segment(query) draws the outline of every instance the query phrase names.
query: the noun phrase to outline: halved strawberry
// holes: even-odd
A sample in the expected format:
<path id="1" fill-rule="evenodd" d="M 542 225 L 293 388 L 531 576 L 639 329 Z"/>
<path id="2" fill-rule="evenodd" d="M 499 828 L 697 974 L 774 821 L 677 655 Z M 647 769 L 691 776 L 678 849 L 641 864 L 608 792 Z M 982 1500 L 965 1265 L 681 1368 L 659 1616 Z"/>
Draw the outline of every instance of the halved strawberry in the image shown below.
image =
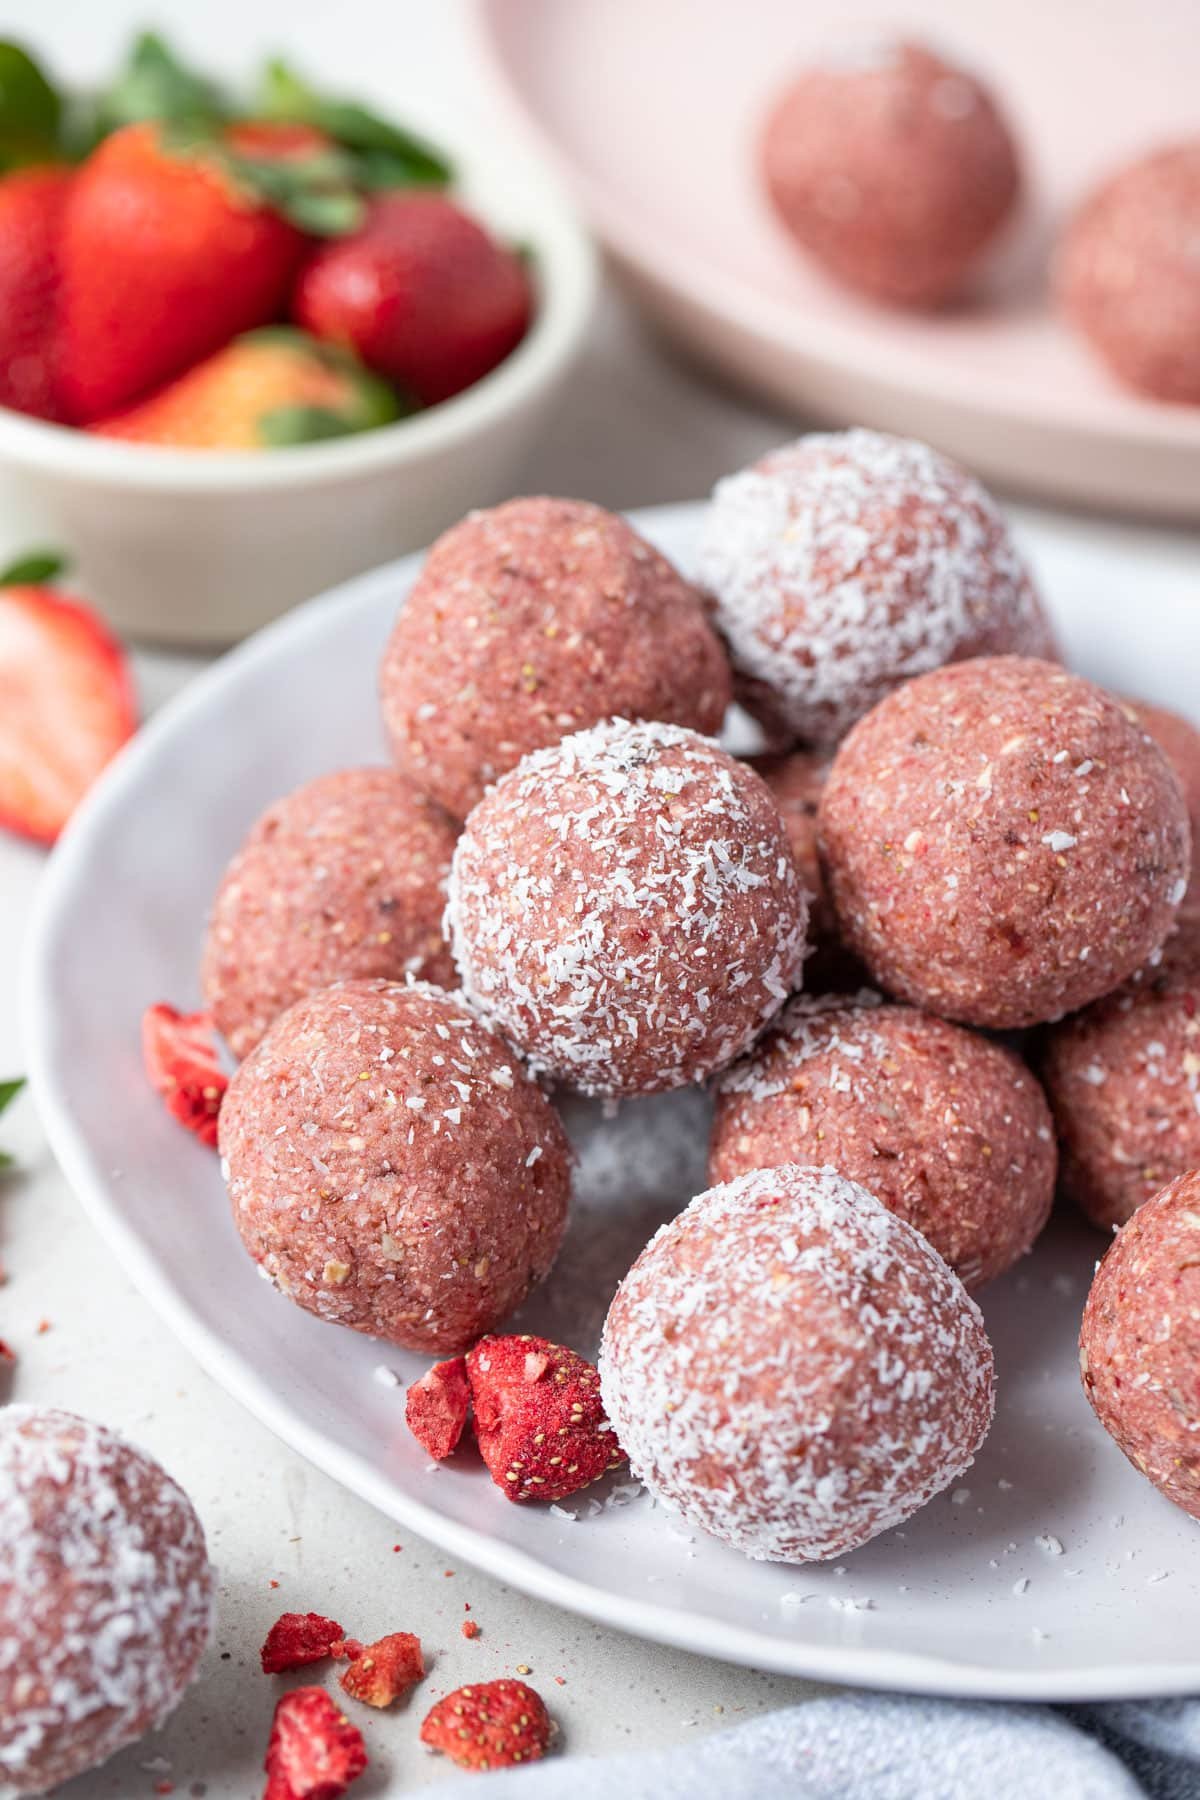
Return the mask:
<path id="1" fill-rule="evenodd" d="M 276 1707 L 265 1763 L 268 1779 L 265 1800 L 338 1800 L 366 1767 L 368 1761 L 362 1735 L 321 1687 L 300 1687 L 283 1696 Z"/>
<path id="2" fill-rule="evenodd" d="M 153 1086 L 165 1099 L 169 1113 L 207 1145 L 216 1148 L 219 1110 L 229 1080 L 220 1065 L 211 1017 L 207 1012 L 184 1014 L 164 1002 L 147 1007 L 142 1019 L 142 1040 L 145 1068 Z M 333 1635 L 341 1636 L 340 1626 Z"/>
<path id="3" fill-rule="evenodd" d="M 137 713 L 130 669 L 123 647 L 90 608 L 39 585 L 3 585 L 0 578 L 0 825 L 45 843 L 53 842 L 87 789 L 137 726 Z"/>
<path id="4" fill-rule="evenodd" d="M 596 1368 L 572 1350 L 529 1334 L 482 1337 L 466 1357 L 479 1449 L 494 1481 L 512 1502 L 559 1500 L 573 1493 L 621 1465 L 625 1458 L 605 1413 Z"/>

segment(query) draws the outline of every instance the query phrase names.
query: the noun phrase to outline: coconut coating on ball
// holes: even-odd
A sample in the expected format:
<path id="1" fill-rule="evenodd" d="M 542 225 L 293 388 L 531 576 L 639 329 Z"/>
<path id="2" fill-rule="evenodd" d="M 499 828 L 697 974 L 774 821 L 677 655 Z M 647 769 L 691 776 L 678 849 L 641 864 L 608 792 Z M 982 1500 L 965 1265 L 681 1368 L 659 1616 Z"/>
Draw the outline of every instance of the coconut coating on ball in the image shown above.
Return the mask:
<path id="1" fill-rule="evenodd" d="M 1200 874 L 1197 865 L 1200 842 L 1200 732 L 1191 722 L 1169 709 L 1143 701 L 1126 698 L 1121 701 L 1124 708 L 1158 745 L 1171 765 L 1180 783 L 1187 808 L 1193 853 L 1192 871 L 1188 890 L 1181 905 L 1181 911 L 1188 912 L 1196 910 L 1198 881 Z"/>
<path id="2" fill-rule="evenodd" d="M 0 1792 L 7 1796 L 40 1794 L 95 1766 L 163 1723 L 194 1676 L 210 1630 L 214 1583 L 201 1525 L 186 1495 L 154 1461 L 103 1426 L 57 1409 L 10 1404 L 0 1409 Z"/>
<path id="3" fill-rule="evenodd" d="M 582 1093 L 611 1097 L 657 1092 L 702 1079 L 742 1052 L 800 982 L 806 943 L 807 899 L 778 809 L 762 779 L 715 744 L 680 727 L 615 720 L 532 755 L 494 787 L 469 818 L 453 858 L 446 919 L 465 994 L 482 1015 L 521 1050 L 536 1071 Z"/>
<path id="4" fill-rule="evenodd" d="M 454 985 L 453 963 L 441 931 L 446 881 L 458 827 L 400 772 L 384 767 L 361 767 L 320 776 L 271 806 L 254 826 L 224 876 L 213 905 L 202 965 L 202 988 L 215 1023 L 238 1058 L 246 1056 L 280 1012 L 304 996 L 341 979 L 421 977 L 437 985 Z"/>
<path id="5" fill-rule="evenodd" d="M 381 694 L 385 724 L 397 765 L 462 820 L 493 781 L 515 766 L 525 754 L 614 715 L 673 722 L 712 734 L 719 730 L 731 697 L 731 675 L 725 653 L 705 614 L 700 595 L 654 548 L 617 515 L 581 501 L 526 497 L 470 516 L 437 541 L 396 621 L 382 661 Z"/>
<path id="6" fill-rule="evenodd" d="M 1188 820 L 1180 786 L 1161 751 L 1108 693 L 1055 665 L 1022 658 L 988 658 L 948 667 L 916 679 L 887 698 L 852 731 L 839 751 L 823 795 L 818 821 L 822 855 L 843 935 L 887 992 L 954 1020 L 1002 1030 L 1052 1020 L 1099 997 L 1134 972 L 1167 937 L 1188 882 Z"/>
<path id="7" fill-rule="evenodd" d="M 1030 575 L 992 498 L 965 470 L 920 442 L 859 429 L 801 437 L 718 483 L 704 523 L 698 559 L 698 577 L 715 598 L 714 618 L 738 670 L 751 680 L 745 702 L 753 708 L 755 691 L 770 695 L 770 710 L 810 745 L 832 745 L 879 700 L 909 678 L 949 662 L 990 654 L 1054 655 L 1053 639 Z"/>
<path id="8" fill-rule="evenodd" d="M 1094 1276 L 1084 1313 L 1080 1337 L 1080 1367 L 1085 1392 L 1101 1423 L 1130 1461 L 1174 1504 L 1200 1519 L 1200 1170 L 1182 1175 L 1139 1209 L 1120 1230 Z"/>
<path id="9" fill-rule="evenodd" d="M 761 167 L 768 194 L 786 230 L 836 279 L 876 300 L 900 306 L 936 306 L 961 288 L 977 259 L 1012 213 L 1021 187 L 1016 144 L 994 96 L 976 78 L 917 42 L 883 42 L 852 47 L 804 71 L 779 98 L 768 117 L 760 146 Z"/>
<path id="10" fill-rule="evenodd" d="M 1087 199 L 1067 229 L 1057 256 L 1056 285 L 1065 314 L 1117 377 L 1131 388 L 1165 401 L 1200 403 L 1200 257 L 1195 246 L 1200 215 L 1200 142 L 1197 138 L 1162 149 L 1121 170 Z"/>
<path id="11" fill-rule="evenodd" d="M 799 997 L 791 1002 L 757 1047 L 719 1079 L 709 1155 L 709 1181 L 715 1184 L 755 1169 L 789 1163 L 830 1166 L 861 1185 L 924 1236 L 971 1289 L 1001 1274 L 1027 1252 L 1047 1221 L 1054 1196 L 1056 1153 L 1048 1106 L 1037 1082 L 1019 1057 L 997 1043 L 915 1009 L 885 1003 L 867 990 L 854 997 Z"/>
<path id="12" fill-rule="evenodd" d="M 954 1273 L 918 1233 L 863 1189 L 832 1170 L 789 1166 L 747 1174 L 701 1195 L 653 1238 L 619 1288 L 606 1321 L 599 1363 L 605 1408 L 634 1471 L 657 1499 L 695 1525 L 754 1558 L 797 1562 L 838 1557 L 903 1521 L 969 1466 L 990 1425 L 993 1409 L 993 1358 L 980 1313 Z"/>
<path id="13" fill-rule="evenodd" d="M 572 1155 L 556 1113 L 510 1051 L 472 1016 L 460 998 L 423 985 L 359 980 L 309 996 L 281 1016 L 234 1075 L 220 1111 L 220 1139 L 235 1222 L 251 1256 L 282 1293 L 320 1317 L 424 1353 L 455 1352 L 497 1326 L 550 1270 L 564 1230 L 571 1178 Z"/>

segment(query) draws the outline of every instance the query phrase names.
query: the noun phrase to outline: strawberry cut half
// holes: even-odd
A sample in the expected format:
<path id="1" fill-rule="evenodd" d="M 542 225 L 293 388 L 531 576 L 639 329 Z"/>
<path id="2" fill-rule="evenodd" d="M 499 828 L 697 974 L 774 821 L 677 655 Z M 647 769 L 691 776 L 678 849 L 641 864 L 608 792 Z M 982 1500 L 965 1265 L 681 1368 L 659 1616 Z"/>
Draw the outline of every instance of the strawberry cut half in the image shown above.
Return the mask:
<path id="1" fill-rule="evenodd" d="M 145 1068 L 154 1089 L 163 1096 L 169 1113 L 209 1147 L 217 1147 L 219 1109 L 229 1080 L 220 1065 L 211 1016 L 208 1012 L 184 1014 L 164 1002 L 147 1008 L 142 1019 L 142 1043 Z M 340 1626 L 333 1635 L 341 1636 Z"/>
<path id="2" fill-rule="evenodd" d="M 0 587 L 0 825 L 47 844 L 53 843 L 85 792 L 136 728 L 137 712 L 129 664 L 122 646 L 90 609 L 41 586 Z"/>

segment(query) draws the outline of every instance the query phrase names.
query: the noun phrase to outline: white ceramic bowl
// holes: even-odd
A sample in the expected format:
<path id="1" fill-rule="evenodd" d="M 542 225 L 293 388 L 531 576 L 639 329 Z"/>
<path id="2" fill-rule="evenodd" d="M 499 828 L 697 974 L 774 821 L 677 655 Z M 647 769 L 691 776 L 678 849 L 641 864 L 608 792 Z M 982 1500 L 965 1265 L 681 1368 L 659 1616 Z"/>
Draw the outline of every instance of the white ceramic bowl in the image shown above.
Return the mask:
<path id="1" fill-rule="evenodd" d="M 596 289 L 595 253 L 567 202 L 536 160 L 493 131 L 464 139 L 461 119 L 450 130 L 422 118 L 417 122 L 435 141 L 446 144 L 460 172 L 456 193 L 490 225 L 535 251 L 539 310 L 526 340 L 498 368 L 458 397 L 405 421 L 343 440 L 270 452 L 186 452 L 118 443 L 0 409 L 0 511 L 16 548 L 45 544 L 68 552 L 83 587 L 123 632 L 155 641 L 195 645 L 227 644 L 333 583 L 424 545 L 473 506 L 487 505 L 509 493 L 588 328 Z"/>

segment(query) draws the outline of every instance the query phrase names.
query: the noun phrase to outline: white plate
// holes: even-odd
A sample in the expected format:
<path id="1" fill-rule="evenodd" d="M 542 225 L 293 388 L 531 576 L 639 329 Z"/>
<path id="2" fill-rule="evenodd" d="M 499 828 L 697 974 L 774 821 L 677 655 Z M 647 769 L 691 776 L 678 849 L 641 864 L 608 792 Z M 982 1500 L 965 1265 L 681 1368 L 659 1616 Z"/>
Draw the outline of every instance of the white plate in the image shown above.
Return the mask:
<path id="1" fill-rule="evenodd" d="M 517 1586 L 611 1625 L 736 1661 L 834 1680 L 951 1694 L 1056 1698 L 1186 1692 L 1200 1687 L 1200 1649 L 1192 1602 L 1200 1584 L 1200 1530 L 1138 1477 L 1094 1423 L 1076 1377 L 1075 1332 L 1099 1239 L 1069 1222 L 983 1299 L 998 1355 L 1000 1406 L 995 1428 L 964 1488 L 836 1568 L 763 1566 L 688 1534 L 642 1496 L 592 1515 L 587 1496 L 568 1502 L 578 1521 L 507 1503 L 473 1460 L 433 1470 L 403 1427 L 402 1393 L 373 1379 L 380 1363 L 411 1379 L 421 1362 L 306 1316 L 260 1281 L 234 1234 L 215 1157 L 182 1134 L 147 1085 L 139 1057 L 139 1014 L 153 1000 L 193 1001 L 205 908 L 226 860 L 261 807 L 306 777 L 383 753 L 374 692 L 377 653 L 417 564 L 410 559 L 356 581 L 271 627 L 198 680 L 133 742 L 82 810 L 50 862 L 29 954 L 25 1023 L 33 1086 L 53 1145 L 83 1203 L 137 1283 L 211 1374 L 297 1450 L 392 1517 Z M 590 1350 L 610 1291 L 654 1226 L 702 1185 L 705 1101 L 695 1093 L 630 1106 L 600 1139 L 591 1108 L 570 1107 L 572 1128 L 587 1139 L 578 1211 L 562 1264 L 523 1322 Z M 1200 666 L 1200 618 L 1190 573 L 1043 529 L 1028 538 L 1068 649 L 1088 672 L 1169 703 L 1186 703 L 1192 671 Z M 638 522 L 672 556 L 689 561 L 699 509 L 677 506 L 644 513 Z"/>

